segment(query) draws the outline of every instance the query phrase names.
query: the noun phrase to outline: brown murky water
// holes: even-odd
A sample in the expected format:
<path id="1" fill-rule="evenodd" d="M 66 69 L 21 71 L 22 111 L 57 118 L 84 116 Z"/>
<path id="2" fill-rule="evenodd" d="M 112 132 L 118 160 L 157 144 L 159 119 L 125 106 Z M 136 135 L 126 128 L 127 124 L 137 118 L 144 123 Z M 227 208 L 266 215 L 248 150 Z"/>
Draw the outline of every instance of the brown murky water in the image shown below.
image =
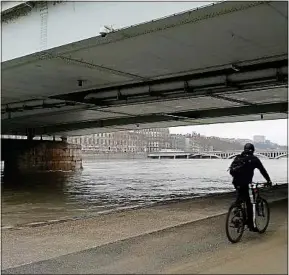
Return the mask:
<path id="1" fill-rule="evenodd" d="M 7 179 L 2 177 L 2 226 L 12 226 L 18 224 L 22 224 L 75 217 L 85 217 L 122 209 L 148 205 L 158 202 L 197 197 L 213 193 L 227 192 L 232 190 L 231 178 L 227 171 L 231 160 L 158 160 L 142 159 L 140 160 L 99 160 L 83 161 L 84 168 L 81 172 L 73 173 L 41 173 L 16 179 Z M 276 160 L 262 160 L 274 182 L 281 183 L 287 183 L 287 158 Z M 264 181 L 257 170 L 254 177 L 255 181 Z"/>

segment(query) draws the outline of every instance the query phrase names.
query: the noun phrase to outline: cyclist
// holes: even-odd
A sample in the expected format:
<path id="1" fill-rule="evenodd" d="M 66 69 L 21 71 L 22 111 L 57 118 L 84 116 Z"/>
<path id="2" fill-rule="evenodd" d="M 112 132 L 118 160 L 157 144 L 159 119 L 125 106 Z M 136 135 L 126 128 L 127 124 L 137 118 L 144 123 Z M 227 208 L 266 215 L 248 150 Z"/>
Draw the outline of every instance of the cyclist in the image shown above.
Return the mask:
<path id="1" fill-rule="evenodd" d="M 247 143 L 244 147 L 244 151 L 239 155 L 236 156 L 230 167 L 230 174 L 234 177 L 232 182 L 236 190 L 237 194 L 237 202 L 244 201 L 246 202 L 248 216 L 247 219 L 247 224 L 250 231 L 257 231 L 253 226 L 253 210 L 249 194 L 249 185 L 252 181 L 254 174 L 254 170 L 257 168 L 266 180 L 268 185 L 272 186 L 271 180 L 266 170 L 258 157 L 257 158 L 254 154 L 255 149 L 253 144 Z"/>

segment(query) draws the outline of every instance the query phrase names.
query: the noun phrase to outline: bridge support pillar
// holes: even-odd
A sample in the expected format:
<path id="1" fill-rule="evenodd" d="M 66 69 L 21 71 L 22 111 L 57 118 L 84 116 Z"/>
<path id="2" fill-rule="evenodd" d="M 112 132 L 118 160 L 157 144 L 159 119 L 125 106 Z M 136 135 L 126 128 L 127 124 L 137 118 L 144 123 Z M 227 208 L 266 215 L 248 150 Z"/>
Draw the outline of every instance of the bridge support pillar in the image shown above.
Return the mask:
<path id="1" fill-rule="evenodd" d="M 27 128 L 26 131 L 26 135 L 28 140 L 33 140 L 33 139 L 35 136 L 35 129 L 29 128 Z"/>
<path id="2" fill-rule="evenodd" d="M 74 171 L 82 168 L 81 146 L 60 141 L 53 141 L 33 140 L 1 139 L 1 149 L 2 161 L 4 161 L 4 174 L 23 174 L 44 171 Z"/>

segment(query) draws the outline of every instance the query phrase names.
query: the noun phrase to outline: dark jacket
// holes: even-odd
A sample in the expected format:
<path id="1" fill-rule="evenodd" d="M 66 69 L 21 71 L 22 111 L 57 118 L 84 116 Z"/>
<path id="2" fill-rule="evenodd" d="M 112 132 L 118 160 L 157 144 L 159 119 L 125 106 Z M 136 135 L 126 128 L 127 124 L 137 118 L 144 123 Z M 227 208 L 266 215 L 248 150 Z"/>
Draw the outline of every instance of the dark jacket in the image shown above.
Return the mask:
<path id="1" fill-rule="evenodd" d="M 246 164 L 244 168 L 244 172 L 238 177 L 233 178 L 233 184 L 236 185 L 247 185 L 252 182 L 254 174 L 254 170 L 257 168 L 268 183 L 269 182 L 271 181 L 269 176 L 266 170 L 261 162 L 259 158 L 254 155 L 243 152 L 241 156 L 245 158 Z"/>

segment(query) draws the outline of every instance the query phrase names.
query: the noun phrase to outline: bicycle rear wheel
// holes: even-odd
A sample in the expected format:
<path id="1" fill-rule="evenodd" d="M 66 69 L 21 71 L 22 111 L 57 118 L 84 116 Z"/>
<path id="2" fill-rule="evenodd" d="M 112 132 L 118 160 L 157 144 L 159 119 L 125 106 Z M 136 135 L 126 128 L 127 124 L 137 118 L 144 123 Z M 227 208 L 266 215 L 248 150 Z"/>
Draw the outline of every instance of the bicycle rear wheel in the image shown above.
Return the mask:
<path id="1" fill-rule="evenodd" d="M 256 202 L 256 227 L 259 233 L 261 234 L 265 232 L 269 224 L 270 218 L 270 210 L 268 202 L 264 199 L 260 197 L 259 197 Z"/>
<path id="2" fill-rule="evenodd" d="M 240 205 L 236 204 L 232 204 L 229 209 L 226 219 L 226 233 L 228 240 L 232 243 L 236 243 L 240 241 L 242 237 L 244 231 L 245 225 L 245 220 L 244 213 Z"/>

